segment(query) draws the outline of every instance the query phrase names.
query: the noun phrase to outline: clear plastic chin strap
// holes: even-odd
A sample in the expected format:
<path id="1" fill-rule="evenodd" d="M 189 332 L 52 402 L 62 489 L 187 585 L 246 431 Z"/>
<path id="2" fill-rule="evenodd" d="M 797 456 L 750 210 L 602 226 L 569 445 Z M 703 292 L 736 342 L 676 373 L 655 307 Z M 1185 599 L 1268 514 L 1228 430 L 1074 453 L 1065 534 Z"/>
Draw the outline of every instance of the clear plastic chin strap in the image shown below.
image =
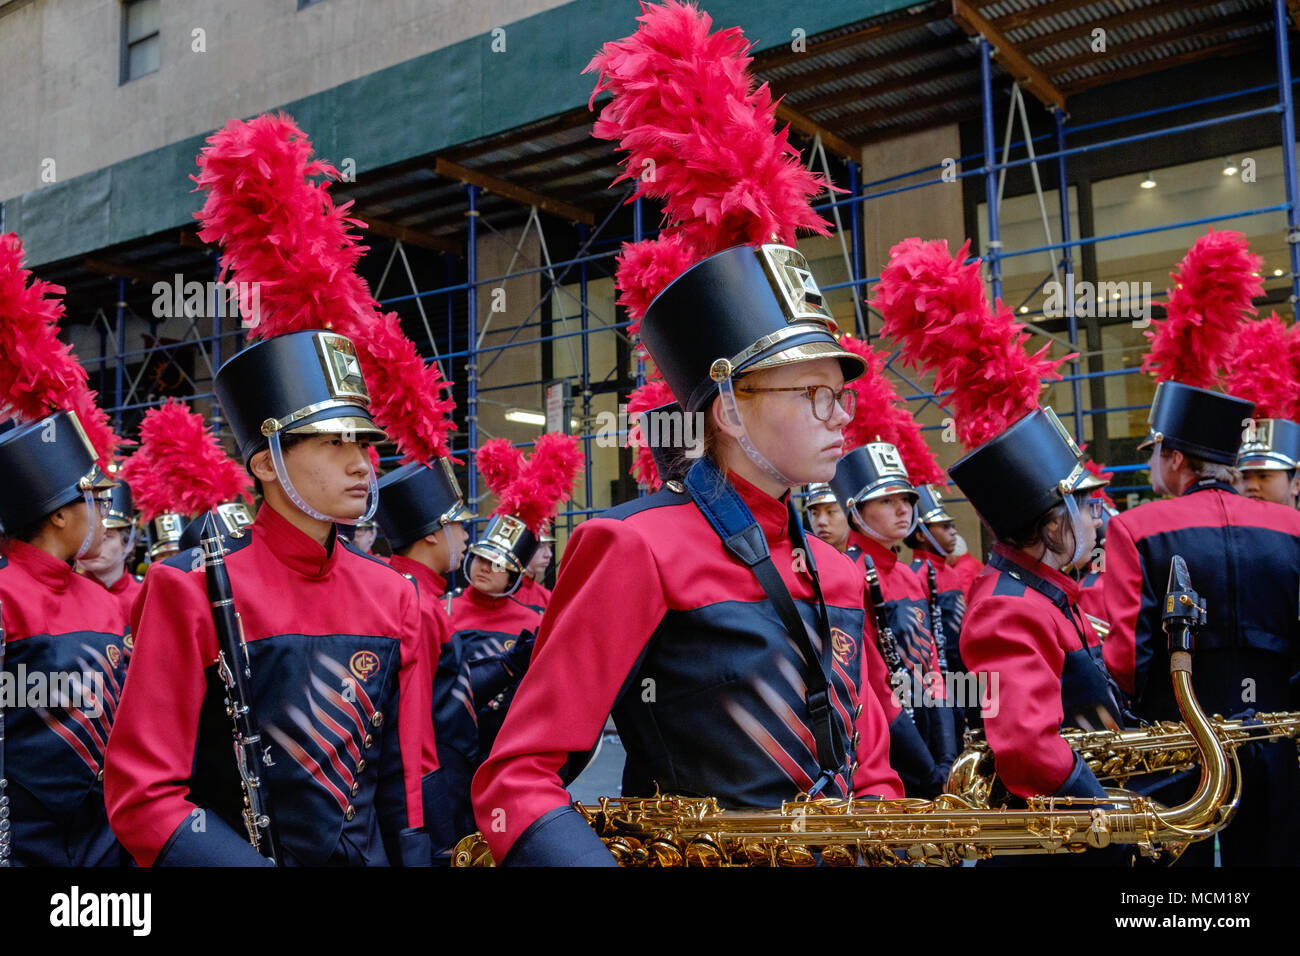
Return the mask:
<path id="1" fill-rule="evenodd" d="M 280 431 L 272 432 L 269 441 L 269 447 L 273 464 L 279 483 L 292 503 L 304 513 L 318 520 L 346 525 L 355 525 L 371 519 L 376 511 L 379 498 L 377 486 L 377 479 L 373 469 L 368 467 L 369 472 L 367 506 L 365 513 L 358 517 L 342 518 L 324 514 L 310 506 L 300 495 L 290 479 L 284 462 L 280 439 Z"/>
<path id="2" fill-rule="evenodd" d="M 496 561 L 492 561 L 494 569 L 506 571 L 514 576 L 514 580 L 510 587 L 502 592 L 479 591 L 489 598 L 502 598 L 511 596 L 517 591 L 521 584 L 524 576 L 524 572 L 515 572 Z M 481 556 L 472 554 L 467 551 L 463 559 L 461 566 L 466 582 L 477 589 L 477 585 L 472 585 L 471 568 L 473 558 L 478 557 L 483 560 Z"/>
<path id="3" fill-rule="evenodd" d="M 749 438 L 739 411 L 730 376 L 719 383 L 724 415 L 728 421 L 741 430 L 737 440 L 747 457 L 769 477 L 786 487 L 793 488 L 800 483 L 788 477 L 770 463 Z"/>
<path id="4" fill-rule="evenodd" d="M 98 504 L 95 499 L 93 489 L 83 489 L 83 496 L 86 508 L 87 522 L 87 529 L 86 534 L 75 556 L 76 561 L 82 559 L 89 551 L 94 540 L 96 530 L 95 526 L 96 522 L 103 523 L 98 511 Z"/>
<path id="5" fill-rule="evenodd" d="M 942 547 L 929 529 L 928 525 L 923 523 L 918 526 L 926 539 L 941 557 L 950 557 L 950 552 Z M 916 509 L 914 505 L 914 515 Z"/>
<path id="6" fill-rule="evenodd" d="M 1077 567 L 1086 550 L 1085 546 L 1086 528 L 1083 515 L 1076 502 L 1073 494 L 1065 494 L 1064 500 L 1074 534 L 1075 548 L 1072 557 L 1065 567 Z"/>
<path id="7" fill-rule="evenodd" d="M 849 517 L 851 522 L 857 530 L 887 547 L 893 547 L 897 539 L 887 538 L 881 535 L 871 528 L 861 516 L 856 504 L 849 511 Z M 911 503 L 911 522 L 908 529 L 902 536 L 902 541 L 913 534 L 918 525 L 918 510 L 915 503 Z M 933 542 L 934 538 L 929 538 Z"/>
<path id="8" fill-rule="evenodd" d="M 449 561 L 449 567 L 454 568 L 460 567 L 464 558 L 464 554 L 459 536 L 452 533 L 450 524 L 442 524 L 441 530 L 448 549 Z"/>

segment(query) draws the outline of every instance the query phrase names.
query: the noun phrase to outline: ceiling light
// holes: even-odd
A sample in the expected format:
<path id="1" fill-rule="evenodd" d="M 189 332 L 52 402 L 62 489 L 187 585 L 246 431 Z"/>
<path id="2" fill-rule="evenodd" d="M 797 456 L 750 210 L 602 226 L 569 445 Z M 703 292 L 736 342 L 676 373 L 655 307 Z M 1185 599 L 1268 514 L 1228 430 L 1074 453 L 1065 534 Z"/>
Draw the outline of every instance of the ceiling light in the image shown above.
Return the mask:
<path id="1" fill-rule="evenodd" d="M 1223 173 L 1224 176 L 1235 176 L 1239 171 L 1238 167 L 1233 163 L 1231 159 L 1227 159 L 1224 164 Z"/>
<path id="2" fill-rule="evenodd" d="M 1157 183 L 1152 177 L 1151 173 L 1148 172 L 1145 179 L 1140 183 L 1140 187 L 1144 189 L 1152 189 L 1156 187 Z"/>
<path id="3" fill-rule="evenodd" d="M 1023 304 L 1019 309 L 1021 314 L 1025 314 L 1029 312 L 1029 308 Z"/>
<path id="4" fill-rule="evenodd" d="M 546 426 L 546 416 L 542 413 L 516 408 L 512 408 L 507 411 L 504 416 L 507 421 L 523 424 L 527 424 L 537 426 Z"/>
<path id="5" fill-rule="evenodd" d="M 1284 274 L 1282 269 L 1274 269 L 1272 274 L 1276 277 L 1280 277 Z"/>

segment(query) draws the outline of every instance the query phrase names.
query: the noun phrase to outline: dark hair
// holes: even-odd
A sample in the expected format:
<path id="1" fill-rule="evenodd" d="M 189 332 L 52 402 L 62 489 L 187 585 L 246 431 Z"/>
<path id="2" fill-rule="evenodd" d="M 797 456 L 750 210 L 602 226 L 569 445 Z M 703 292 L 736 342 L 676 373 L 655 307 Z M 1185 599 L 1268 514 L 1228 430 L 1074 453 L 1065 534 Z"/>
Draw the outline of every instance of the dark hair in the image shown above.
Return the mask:
<path id="1" fill-rule="evenodd" d="M 1162 442 L 1161 447 L 1161 456 L 1162 460 L 1168 459 L 1176 449 L 1181 452 L 1185 460 L 1189 470 L 1199 478 L 1211 478 L 1228 483 L 1235 484 L 1240 475 L 1238 469 L 1233 466 L 1210 462 L 1177 449 L 1168 448 Z"/>
<path id="2" fill-rule="evenodd" d="M 286 433 L 280 439 L 280 444 L 282 455 L 287 455 L 292 448 L 316 436 L 314 433 Z M 256 494 L 259 498 L 265 498 L 264 491 L 261 481 L 257 477 L 253 476 L 254 485 Z M 251 476 L 251 467 L 248 468 Z"/>
<path id="3" fill-rule="evenodd" d="M 1067 505 L 1062 501 L 1007 535 L 998 536 L 999 541 L 1017 549 L 1028 550 L 1042 542 L 1053 553 L 1062 554 L 1071 552 L 1078 543 L 1072 540 L 1067 543 L 1067 534 L 1073 540 L 1074 532 L 1069 523 L 1062 523 L 1053 534 L 1048 529 L 1048 525 L 1067 515 Z M 1086 503 L 1091 491 L 1074 492 L 1075 501 L 1081 511 L 1086 508 Z"/>

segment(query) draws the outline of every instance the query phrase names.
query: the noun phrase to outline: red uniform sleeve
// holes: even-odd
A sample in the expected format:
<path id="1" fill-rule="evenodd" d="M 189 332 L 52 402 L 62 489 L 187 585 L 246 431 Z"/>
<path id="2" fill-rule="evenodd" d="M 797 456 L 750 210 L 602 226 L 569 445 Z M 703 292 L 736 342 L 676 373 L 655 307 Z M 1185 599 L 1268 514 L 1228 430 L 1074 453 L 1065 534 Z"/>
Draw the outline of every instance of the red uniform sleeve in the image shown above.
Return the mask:
<path id="1" fill-rule="evenodd" d="M 151 569 L 133 613 L 134 652 L 106 751 L 104 771 L 105 802 L 113 832 L 141 866 L 150 866 L 173 833 L 197 807 L 188 798 L 188 780 L 192 773 L 200 711 L 205 693 L 205 666 L 216 658 L 215 630 L 206 598 L 197 582 L 179 570 L 159 563 Z"/>
<path id="2" fill-rule="evenodd" d="M 421 780 L 425 774 L 436 768 L 436 754 L 432 716 L 432 683 L 434 670 L 429 657 L 438 650 L 436 640 L 429 630 L 430 623 L 422 608 L 416 586 L 406 588 L 401 620 L 408 623 L 401 635 L 401 668 L 399 674 L 399 737 L 404 779 L 407 825 L 414 828 L 423 827 Z M 433 754 L 433 767 L 429 767 L 429 754 Z"/>
<path id="3" fill-rule="evenodd" d="M 1144 586 L 1141 562 L 1132 533 L 1121 515 L 1110 520 L 1105 546 L 1103 584 L 1105 605 L 1111 629 L 1103 645 L 1103 657 L 1110 674 L 1127 694 L 1134 695 L 1137 689 L 1137 630 Z"/>
<path id="4" fill-rule="evenodd" d="M 497 861 L 503 860 L 520 835 L 541 815 L 572 802 L 559 776 L 571 754 L 588 752 L 594 745 L 629 675 L 667 609 L 660 576 L 652 551 L 633 526 L 616 520 L 595 518 L 580 524 L 568 546 L 560 576 L 541 626 L 530 664 L 489 757 L 473 779 L 472 796 L 476 820 Z"/>
<path id="5" fill-rule="evenodd" d="M 871 690 L 882 709 L 888 727 L 901 711 L 901 707 L 890 686 L 889 673 L 879 649 L 877 629 L 874 625 L 869 594 L 865 594 L 864 598 L 866 610 L 866 621 L 864 629 L 862 673 L 861 682 L 862 686 Z"/>
<path id="6" fill-rule="evenodd" d="M 1060 680 L 1065 654 L 1030 602 L 1022 597 L 992 597 L 977 601 L 966 618 L 960 640 L 961 655 L 971 673 L 987 674 L 990 697 L 984 717 L 985 735 L 994 754 L 998 774 L 1010 791 L 1023 797 L 1053 793 L 1063 785 L 1074 767 L 1075 754 L 1059 733 L 1063 717 Z"/>
<path id="7" fill-rule="evenodd" d="M 439 767 L 432 713 L 432 675 L 436 673 L 442 646 L 451 636 L 451 622 L 437 595 L 430 595 L 421 590 L 420 603 L 422 638 L 421 642 L 426 658 L 425 666 L 429 674 L 430 699 L 429 714 L 429 727 L 424 736 L 424 744 L 421 762 L 421 775 L 436 771 Z"/>

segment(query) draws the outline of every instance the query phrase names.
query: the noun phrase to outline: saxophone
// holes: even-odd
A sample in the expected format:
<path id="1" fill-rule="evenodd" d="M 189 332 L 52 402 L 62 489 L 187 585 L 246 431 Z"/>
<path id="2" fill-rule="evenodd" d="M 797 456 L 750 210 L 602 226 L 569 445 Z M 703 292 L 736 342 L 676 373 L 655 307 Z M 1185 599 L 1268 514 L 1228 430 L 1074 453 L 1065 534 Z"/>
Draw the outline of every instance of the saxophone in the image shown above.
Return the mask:
<path id="1" fill-rule="evenodd" d="M 1173 721 L 1161 721 L 1138 729 L 1087 731 L 1066 728 L 1060 735 L 1087 763 L 1101 783 L 1123 787 L 1131 778 L 1156 773 L 1172 774 L 1189 769 L 1199 763 L 1200 755 L 1194 736 L 1187 724 Z M 965 738 L 966 748 L 953 764 L 945 789 L 975 806 L 986 807 L 1000 805 L 1007 794 L 996 776 L 993 755 L 981 731 L 968 729 Z M 1226 720 L 1217 715 L 1211 719 L 1212 731 L 1227 751 L 1252 742 L 1300 737 L 1300 711 L 1258 713 L 1252 720 Z"/>
<path id="2" fill-rule="evenodd" d="M 1191 685 L 1191 628 L 1204 621 L 1204 612 L 1188 584 L 1185 565 L 1175 557 L 1164 624 L 1169 640 L 1175 699 L 1198 752 L 1201 775 L 1196 792 L 1184 803 L 1168 809 L 1132 792 L 1114 791 L 1104 800 L 1063 797 L 1033 797 L 1024 809 L 983 809 L 955 794 L 942 794 L 934 800 L 796 799 L 775 809 L 727 810 L 716 799 L 661 795 L 648 798 L 604 798 L 595 805 L 577 807 L 619 863 L 626 866 L 948 865 L 1006 855 L 1072 853 L 1119 845 L 1135 846 L 1146 857 L 1175 859 L 1190 842 L 1208 837 L 1227 824 L 1237 801 L 1227 797 L 1237 773 L 1212 724 L 1197 704 Z M 462 839 L 452 852 L 454 866 L 494 865 L 486 843 L 478 832 Z"/>

